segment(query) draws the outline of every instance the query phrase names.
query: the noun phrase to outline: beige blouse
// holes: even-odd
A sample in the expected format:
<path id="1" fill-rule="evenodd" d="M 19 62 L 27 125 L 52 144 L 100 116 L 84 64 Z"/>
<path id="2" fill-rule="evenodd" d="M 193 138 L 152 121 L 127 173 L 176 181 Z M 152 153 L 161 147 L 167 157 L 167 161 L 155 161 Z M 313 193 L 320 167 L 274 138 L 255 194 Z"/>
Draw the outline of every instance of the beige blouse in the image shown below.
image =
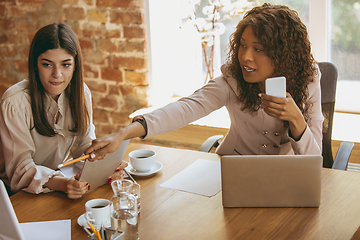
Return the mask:
<path id="1" fill-rule="evenodd" d="M 15 191 L 22 189 L 28 192 L 37 194 L 43 192 L 48 192 L 51 190 L 42 186 L 53 176 L 64 176 L 59 170 L 56 170 L 58 165 L 70 155 L 75 158 L 81 156 L 87 147 L 91 145 L 92 140 L 95 139 L 95 128 L 92 121 L 92 113 L 91 92 L 84 83 L 85 98 L 90 117 L 90 123 L 86 137 L 80 137 L 76 136 L 70 131 L 73 127 L 69 102 L 63 92 L 56 103 L 48 94 L 44 104 L 47 110 L 47 116 L 50 124 L 54 127 L 56 134 L 54 137 L 47 137 L 39 134 L 34 127 L 33 117 L 31 108 L 29 92 L 27 88 L 29 81 L 26 79 L 9 88 L 3 95 L 0 104 L 0 178 L 6 183 Z M 35 171 L 28 171 L 29 169 L 35 167 Z"/>
<path id="2" fill-rule="evenodd" d="M 309 114 L 310 119 L 307 123 L 307 127 L 300 140 L 296 141 L 290 136 L 288 129 L 284 128 L 283 121 L 267 115 L 262 107 L 257 112 L 251 113 L 242 110 L 243 104 L 238 99 L 237 81 L 232 77 L 226 65 L 221 66 L 222 76 L 210 81 L 204 86 L 196 91 L 191 95 L 169 104 L 148 114 L 143 115 L 146 121 L 148 131 L 147 132 L 146 138 L 162 133 L 172 131 L 207 115 L 213 111 L 225 106 L 228 110 L 231 121 L 231 126 L 226 136 L 216 151 L 219 155 L 277 155 L 282 154 L 315 155 L 321 155 L 322 149 L 322 127 L 323 117 L 321 109 L 320 73 L 319 69 L 314 77 L 314 81 L 308 86 L 309 97 L 306 101 L 312 104 Z"/>

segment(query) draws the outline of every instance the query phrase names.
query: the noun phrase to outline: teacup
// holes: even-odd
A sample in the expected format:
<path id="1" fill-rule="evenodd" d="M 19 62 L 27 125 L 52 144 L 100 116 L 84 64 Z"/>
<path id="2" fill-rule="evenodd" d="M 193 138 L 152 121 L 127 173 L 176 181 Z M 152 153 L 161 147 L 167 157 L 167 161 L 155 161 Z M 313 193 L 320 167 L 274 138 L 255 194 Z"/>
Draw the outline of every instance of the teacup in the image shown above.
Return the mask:
<path id="1" fill-rule="evenodd" d="M 96 227 L 98 227 L 102 224 L 106 226 L 106 225 L 110 224 L 110 216 L 111 212 L 110 205 L 110 201 L 106 199 L 102 199 L 100 198 L 98 199 L 94 199 L 90 200 L 85 203 L 85 208 L 86 212 L 85 215 L 85 219 L 87 220 Z"/>
<path id="2" fill-rule="evenodd" d="M 135 150 L 129 153 L 129 160 L 131 165 L 134 170 L 141 172 L 146 172 L 150 170 L 155 163 L 156 159 L 156 155 L 154 151 L 150 150 L 142 149 L 138 150 Z"/>

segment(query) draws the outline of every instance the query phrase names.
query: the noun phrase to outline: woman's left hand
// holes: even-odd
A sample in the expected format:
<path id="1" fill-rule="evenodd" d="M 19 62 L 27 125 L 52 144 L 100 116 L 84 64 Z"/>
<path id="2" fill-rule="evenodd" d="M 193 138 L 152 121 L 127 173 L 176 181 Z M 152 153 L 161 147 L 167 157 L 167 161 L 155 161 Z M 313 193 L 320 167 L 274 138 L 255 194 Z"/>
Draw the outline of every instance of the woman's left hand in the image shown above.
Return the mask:
<path id="1" fill-rule="evenodd" d="M 82 182 L 78 181 L 78 180 L 80 176 L 80 172 L 76 174 L 76 176 L 71 177 L 68 181 L 66 186 L 67 190 L 67 194 L 70 199 L 75 199 L 80 198 L 90 189 L 90 185 L 86 182 Z"/>
<path id="2" fill-rule="evenodd" d="M 108 183 L 110 183 L 114 180 L 121 179 L 123 178 L 123 169 L 127 167 L 128 165 L 128 163 L 124 161 L 117 167 L 117 168 L 115 173 L 110 176 L 108 180 Z"/>
<path id="3" fill-rule="evenodd" d="M 299 140 L 305 130 L 307 125 L 303 116 L 300 110 L 297 106 L 290 93 L 286 92 L 286 98 L 275 97 L 261 93 L 260 96 L 262 100 L 264 111 L 269 115 L 276 118 L 284 121 L 288 121 L 292 137 L 296 140 Z"/>

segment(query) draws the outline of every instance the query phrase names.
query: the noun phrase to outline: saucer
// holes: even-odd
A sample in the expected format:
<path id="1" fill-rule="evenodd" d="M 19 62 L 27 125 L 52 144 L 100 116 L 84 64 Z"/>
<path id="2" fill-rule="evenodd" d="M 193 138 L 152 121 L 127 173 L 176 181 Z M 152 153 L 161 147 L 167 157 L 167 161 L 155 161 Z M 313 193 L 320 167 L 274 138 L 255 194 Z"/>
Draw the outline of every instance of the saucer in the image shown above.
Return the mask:
<path id="1" fill-rule="evenodd" d="M 126 168 L 126 169 L 131 175 L 140 176 L 148 176 L 156 173 L 161 170 L 163 166 L 162 163 L 156 161 L 150 170 L 146 172 L 141 172 L 134 170 L 129 162 L 129 164 Z"/>
<path id="2" fill-rule="evenodd" d="M 82 215 L 78 217 L 77 222 L 80 226 L 83 226 L 87 228 L 90 228 L 87 223 L 87 220 L 85 218 L 85 213 L 83 214 Z M 107 228 L 111 227 L 111 223 L 110 219 L 108 219 L 110 220 L 103 225 Z"/>

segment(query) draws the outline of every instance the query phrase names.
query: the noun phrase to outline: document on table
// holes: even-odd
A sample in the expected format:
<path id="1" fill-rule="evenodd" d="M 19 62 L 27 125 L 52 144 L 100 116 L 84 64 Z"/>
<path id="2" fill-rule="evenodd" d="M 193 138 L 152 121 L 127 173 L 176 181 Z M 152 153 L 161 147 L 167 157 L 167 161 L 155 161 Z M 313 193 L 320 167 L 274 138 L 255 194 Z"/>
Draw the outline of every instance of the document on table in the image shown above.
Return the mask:
<path id="1" fill-rule="evenodd" d="M 221 179 L 220 162 L 210 160 L 202 159 L 198 159 L 193 163 L 177 174 L 159 186 L 162 187 L 180 190 L 193 193 L 210 197 L 216 195 L 221 189 Z"/>
<path id="2" fill-rule="evenodd" d="M 20 223 L 20 227 L 25 237 L 25 240 L 46 240 L 50 239 L 55 240 L 71 240 L 71 220 L 69 219 L 67 220 L 46 221 L 42 222 L 34 222 Z"/>

